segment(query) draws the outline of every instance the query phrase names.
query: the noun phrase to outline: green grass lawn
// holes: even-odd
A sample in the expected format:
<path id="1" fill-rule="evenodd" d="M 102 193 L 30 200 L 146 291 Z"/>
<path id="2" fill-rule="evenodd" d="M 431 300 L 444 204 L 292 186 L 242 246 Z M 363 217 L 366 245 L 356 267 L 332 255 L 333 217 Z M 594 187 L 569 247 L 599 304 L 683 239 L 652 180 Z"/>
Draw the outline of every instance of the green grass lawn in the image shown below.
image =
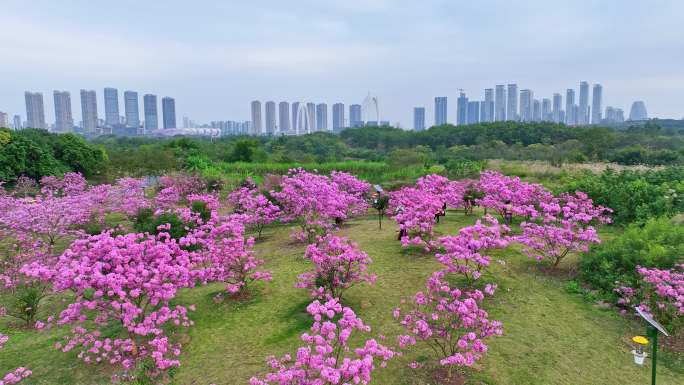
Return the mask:
<path id="1" fill-rule="evenodd" d="M 564 274 L 546 275 L 538 270 L 538 265 L 512 248 L 496 256 L 506 263 L 495 263 L 482 280 L 498 282 L 499 288 L 488 308 L 492 319 L 503 321 L 505 335 L 490 341 L 488 354 L 469 374 L 469 384 L 650 384 L 650 363 L 641 368 L 633 364 L 628 338 L 643 331 L 638 323 L 624 319 L 613 310 L 601 309 L 566 290 Z M 311 322 L 304 309 L 310 300 L 306 290 L 294 288 L 296 276 L 311 267 L 302 258 L 303 246 L 290 242 L 288 226 L 277 226 L 264 229 L 264 237 L 256 245 L 257 254 L 267 261 L 266 268 L 273 273 L 273 282 L 253 284 L 249 300 L 215 303 L 212 297 L 223 289 L 219 283 L 184 291 L 178 299 L 179 303 L 196 304 L 198 310 L 191 315 L 196 325 L 179 337 L 184 343 L 181 367 L 174 378 L 178 384 L 246 384 L 251 376 L 266 370 L 265 357 L 296 351 L 301 333 L 309 328 Z M 358 285 L 345 293 L 345 300 L 372 329 L 370 335 L 384 334 L 392 344 L 400 330 L 390 315 L 402 296 L 409 296 L 422 288 L 428 275 L 439 267 L 434 257 L 414 250 L 404 251 L 396 240 L 396 226 L 389 220 L 384 221 L 382 230 L 378 230 L 376 217 L 369 216 L 350 221 L 339 232 L 354 239 L 374 260 L 370 270 L 379 276 L 375 285 Z M 0 374 L 23 364 L 35 372 L 26 384 L 107 384 L 110 374 L 101 367 L 83 364 L 74 354 L 57 351 L 51 346 L 64 334 L 58 330 L 42 332 L 24 330 L 5 321 L 0 326 L 0 330 L 12 338 L 0 352 Z M 428 350 L 413 350 L 376 372 L 373 384 L 434 384 L 427 373 L 408 369 L 406 363 L 429 354 Z M 458 228 L 472 223 L 474 218 L 450 211 L 436 229 L 442 233 L 452 233 Z M 659 384 L 684 384 L 684 370 L 658 365 Z M 561 263 L 561 269 L 572 270 L 575 260 L 569 259 Z"/>

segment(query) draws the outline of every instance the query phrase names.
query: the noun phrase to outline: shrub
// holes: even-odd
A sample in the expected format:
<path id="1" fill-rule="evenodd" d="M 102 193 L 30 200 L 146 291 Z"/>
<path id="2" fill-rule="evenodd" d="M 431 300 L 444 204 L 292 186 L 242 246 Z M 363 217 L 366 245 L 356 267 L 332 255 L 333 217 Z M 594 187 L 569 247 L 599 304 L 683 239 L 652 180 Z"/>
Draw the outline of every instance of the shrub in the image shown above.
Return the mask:
<path id="1" fill-rule="evenodd" d="M 674 226 L 670 220 L 664 219 L 651 219 L 642 227 L 635 225 L 628 227 L 622 235 L 615 239 L 595 247 L 590 253 L 583 254 L 580 261 L 580 276 L 581 280 L 610 295 L 618 281 L 627 286 L 633 287 L 637 284 L 639 279 L 636 270 L 637 266 L 652 268 L 668 269 L 684 260 L 684 226 Z"/>

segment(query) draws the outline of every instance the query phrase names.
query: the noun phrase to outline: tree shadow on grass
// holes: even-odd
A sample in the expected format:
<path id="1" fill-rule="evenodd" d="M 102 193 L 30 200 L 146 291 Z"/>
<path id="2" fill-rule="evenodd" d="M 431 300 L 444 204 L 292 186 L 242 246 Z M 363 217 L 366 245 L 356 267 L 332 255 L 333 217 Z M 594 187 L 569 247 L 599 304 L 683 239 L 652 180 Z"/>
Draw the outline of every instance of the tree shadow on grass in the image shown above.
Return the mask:
<path id="1" fill-rule="evenodd" d="M 282 324 L 287 325 L 284 329 L 272 334 L 265 339 L 263 343 L 270 345 L 277 344 L 303 332 L 309 329 L 312 324 L 312 319 L 306 310 L 307 306 L 311 303 L 311 300 L 308 299 L 294 304 L 286 311 L 279 315 Z"/>

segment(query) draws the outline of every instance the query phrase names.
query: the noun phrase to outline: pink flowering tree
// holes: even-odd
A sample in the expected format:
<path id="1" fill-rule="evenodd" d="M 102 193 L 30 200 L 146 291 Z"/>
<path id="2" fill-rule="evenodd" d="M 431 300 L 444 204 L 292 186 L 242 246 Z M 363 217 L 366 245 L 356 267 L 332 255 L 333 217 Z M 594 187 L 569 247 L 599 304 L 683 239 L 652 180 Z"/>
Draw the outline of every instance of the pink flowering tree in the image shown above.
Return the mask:
<path id="1" fill-rule="evenodd" d="M 464 184 L 457 181 L 452 181 L 445 177 L 437 174 L 431 174 L 420 178 L 416 182 L 416 187 L 433 195 L 443 202 L 444 206 L 454 208 L 463 207 L 463 199 L 465 191 Z"/>
<path id="2" fill-rule="evenodd" d="M 168 333 L 173 326 L 189 326 L 193 323 L 188 317 L 188 307 L 171 304 L 179 289 L 193 286 L 195 277 L 192 258 L 179 244 L 165 232 L 156 237 L 142 234 L 130 234 L 114 237 L 107 233 L 75 241 L 62 255 L 54 268 L 35 263 L 23 267 L 25 274 L 53 282 L 55 290 L 73 292 L 73 301 L 60 313 L 56 323 L 60 325 L 73 325 L 64 343 L 58 343 L 57 348 L 67 352 L 75 349 L 79 351 L 79 358 L 88 363 L 106 363 L 122 367 L 127 375 L 144 360 L 152 361 L 154 369 L 145 374 L 152 377 L 159 375 L 169 368 L 179 366 L 180 344 L 173 343 Z"/>
<path id="3" fill-rule="evenodd" d="M 588 251 L 591 244 L 597 244 L 601 242 L 593 224 L 602 224 L 611 222 L 608 214 L 613 210 L 600 206 L 595 206 L 590 198 L 580 191 L 574 194 L 565 193 L 549 202 L 540 202 L 541 211 L 537 222 L 521 222 L 522 235 L 516 236 L 517 241 L 524 245 L 523 250 L 529 257 L 539 260 L 550 259 L 555 267 L 570 253 L 579 253 Z"/>
<path id="4" fill-rule="evenodd" d="M 370 332 L 370 327 L 364 324 L 351 308 L 343 307 L 335 298 L 321 304 L 317 299 L 307 307 L 307 311 L 315 320 L 310 332 L 301 335 L 301 340 L 306 344 L 298 349 L 295 356 L 287 355 L 279 359 L 273 358 L 269 360 L 273 372 L 260 377 L 251 377 L 250 385 L 289 385 L 318 384 L 322 385 L 343 384 L 367 384 L 371 382 L 373 372 L 380 367 L 385 367 L 387 362 L 397 354 L 374 339 L 365 340 L 362 345 L 354 349 L 350 345 L 352 334 L 356 332 Z"/>
<path id="5" fill-rule="evenodd" d="M 300 227 L 300 231 L 294 233 L 293 237 L 300 241 L 315 242 L 317 237 L 325 235 L 333 229 L 336 221 L 344 221 L 348 216 L 348 211 L 351 201 L 357 200 L 348 193 L 341 190 L 339 186 L 331 181 L 328 177 L 308 172 L 302 169 L 292 169 L 282 180 L 278 191 L 271 191 L 271 196 L 275 198 L 282 211 L 282 220 L 286 222 L 296 222 Z"/>
<path id="6" fill-rule="evenodd" d="M 227 292 L 234 296 L 243 295 L 248 284 L 255 281 L 271 281 L 271 273 L 259 269 L 265 262 L 261 259 L 257 258 L 252 249 L 254 242 L 253 238 L 244 238 L 244 222 L 247 216 L 239 215 L 234 215 L 227 217 L 218 216 L 215 212 L 211 220 L 195 229 L 179 241 L 184 248 L 194 250 L 194 256 L 201 264 L 203 268 L 198 276 L 199 280 L 205 283 L 210 282 L 225 282 Z"/>
<path id="7" fill-rule="evenodd" d="M 33 373 L 25 367 L 20 367 L 4 375 L 0 380 L 0 385 L 7 385 L 16 384 L 28 377 Z M 9 339 L 9 337 L 0 333 L 0 350 Z"/>
<path id="8" fill-rule="evenodd" d="M 134 178 L 126 177 L 117 180 L 117 182 L 113 187 L 109 199 L 109 203 L 113 211 L 121 212 L 125 214 L 130 218 L 136 215 L 140 209 L 151 207 L 152 203 L 147 199 L 145 191 L 146 185 L 144 180 Z"/>
<path id="9" fill-rule="evenodd" d="M 246 224 L 257 232 L 257 239 L 259 239 L 265 226 L 278 220 L 281 213 L 280 208 L 268 200 L 266 196 L 258 191 L 256 186 L 251 187 L 242 187 L 230 193 L 228 197 L 228 201 L 233 207 L 234 213 L 243 214 L 247 216 Z"/>
<path id="10" fill-rule="evenodd" d="M 393 214 L 392 218 L 399 224 L 399 239 L 403 246 L 414 245 L 421 246 L 428 251 L 435 247 L 433 228 L 436 222 L 436 215 L 442 210 L 443 202 L 439 197 L 424 190 L 413 187 L 405 187 L 401 189 L 390 193 L 390 210 Z"/>
<path id="11" fill-rule="evenodd" d="M 451 377 L 453 367 L 469 367 L 482 358 L 487 351 L 486 341 L 489 337 L 503 335 L 501 322 L 490 320 L 487 312 L 481 307 L 486 295 L 493 295 L 496 285 L 487 285 L 484 290 L 462 291 L 457 288 L 453 288 L 444 279 L 444 272 L 435 272 L 428 280 L 425 291 L 418 292 L 413 298 L 401 307 L 394 310 L 393 316 L 407 332 L 398 337 L 400 348 L 406 348 L 412 345 L 421 344 L 428 345 L 434 354 L 434 361 L 429 362 L 446 368 Z M 410 366 L 418 368 L 419 363 L 413 362 Z"/>
<path id="12" fill-rule="evenodd" d="M 355 175 L 340 171 L 332 171 L 330 177 L 332 183 L 336 184 L 339 190 L 347 194 L 346 200 L 348 216 L 360 215 L 365 214 L 370 206 L 368 202 L 367 197 L 370 191 L 371 187 L 369 183 L 359 179 Z"/>
<path id="13" fill-rule="evenodd" d="M 305 253 L 305 258 L 313 262 L 315 268 L 313 272 L 309 272 L 299 275 L 299 281 L 295 287 L 311 289 L 312 296 L 325 299 L 334 298 L 341 302 L 343 294 L 346 290 L 358 283 L 363 282 L 373 283 L 377 277 L 368 273 L 367 269 L 372 260 L 367 254 L 359 250 L 355 242 L 343 237 L 329 235 L 319 240 L 318 244 L 312 244 L 307 247 Z"/>
<path id="14" fill-rule="evenodd" d="M 493 209 L 505 219 L 507 217 L 518 216 L 526 218 L 536 218 L 539 214 L 538 206 L 544 202 L 549 202 L 553 200 L 553 195 L 541 185 L 524 182 L 518 177 L 512 177 L 506 176 L 498 172 L 488 170 L 481 173 L 480 180 L 478 186 L 480 190 L 484 193 L 483 197 L 477 200 L 477 204 L 484 207 Z"/>
<path id="15" fill-rule="evenodd" d="M 636 288 L 621 286 L 614 290 L 622 297 L 618 301 L 618 305 L 626 307 L 637 306 L 644 311 L 653 315 L 655 319 L 667 327 L 674 336 L 682 337 L 684 332 L 684 264 L 679 264 L 670 269 L 662 269 L 637 267 L 637 272 L 642 280 Z"/>
<path id="16" fill-rule="evenodd" d="M 461 228 L 457 235 L 441 237 L 438 242 L 444 251 L 436 253 L 437 260 L 444 265 L 444 273 L 461 274 L 469 284 L 480 278 L 482 270 L 488 267 L 491 262 L 491 257 L 485 253 L 489 250 L 506 248 L 510 242 L 506 235 L 510 230 L 507 226 L 499 224 L 493 216 L 485 216 L 486 224 L 479 220 L 472 226 Z"/>

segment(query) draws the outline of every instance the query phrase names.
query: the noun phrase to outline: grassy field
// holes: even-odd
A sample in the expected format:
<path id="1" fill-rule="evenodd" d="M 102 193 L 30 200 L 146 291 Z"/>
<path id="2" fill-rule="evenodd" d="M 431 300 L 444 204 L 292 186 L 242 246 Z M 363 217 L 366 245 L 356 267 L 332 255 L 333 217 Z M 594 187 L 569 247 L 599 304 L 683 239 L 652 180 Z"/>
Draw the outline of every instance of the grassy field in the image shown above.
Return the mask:
<path id="1" fill-rule="evenodd" d="M 505 336 L 491 340 L 489 354 L 469 373 L 469 384 L 644 384 L 650 382 L 650 366 L 638 367 L 632 363 L 628 338 L 643 331 L 639 324 L 622 318 L 613 310 L 600 308 L 565 290 L 565 282 L 575 263 L 571 258 L 562 263 L 563 273 L 550 276 L 541 272 L 537 265 L 513 249 L 496 256 L 506 263 L 496 263 L 482 279 L 497 282 L 500 288 L 489 308 L 491 317 L 504 323 Z M 253 285 L 249 300 L 215 303 L 212 297 L 223 288 L 217 284 L 184 291 L 177 302 L 197 305 L 197 311 L 192 315 L 196 325 L 179 337 L 184 343 L 182 365 L 175 376 L 176 384 L 246 384 L 251 376 L 267 369 L 265 357 L 295 351 L 300 334 L 309 328 L 311 322 L 304 309 L 309 302 L 308 291 L 294 288 L 296 276 L 310 267 L 302 258 L 303 246 L 291 243 L 287 226 L 277 226 L 264 229 L 264 237 L 256 246 L 258 254 L 267 261 L 266 268 L 273 272 L 273 282 Z M 353 288 L 345 295 L 346 301 L 372 329 L 370 335 L 385 334 L 391 342 L 400 330 L 390 316 L 402 296 L 408 296 L 421 289 L 427 276 L 439 266 L 434 257 L 415 251 L 402 250 L 396 239 L 396 226 L 387 219 L 383 224 L 383 230 L 378 230 L 376 217 L 369 216 L 350 221 L 339 232 L 352 238 L 375 260 L 370 269 L 380 277 L 373 286 L 361 285 Z M 101 367 L 87 365 L 77 360 L 75 353 L 62 353 L 51 347 L 63 335 L 57 330 L 41 332 L 23 330 L 15 325 L 0 323 L 0 330 L 12 337 L 0 353 L 0 374 L 20 365 L 28 366 L 35 372 L 26 384 L 107 384 L 109 376 Z M 406 356 L 391 362 L 387 369 L 378 371 L 373 384 L 402 385 L 433 384 L 428 374 L 410 370 L 405 364 L 418 357 L 428 355 L 428 351 L 412 351 Z M 452 233 L 458 228 L 474 222 L 474 218 L 450 211 L 436 229 L 442 233 Z M 683 370 L 659 365 L 659 385 L 682 384 Z"/>

